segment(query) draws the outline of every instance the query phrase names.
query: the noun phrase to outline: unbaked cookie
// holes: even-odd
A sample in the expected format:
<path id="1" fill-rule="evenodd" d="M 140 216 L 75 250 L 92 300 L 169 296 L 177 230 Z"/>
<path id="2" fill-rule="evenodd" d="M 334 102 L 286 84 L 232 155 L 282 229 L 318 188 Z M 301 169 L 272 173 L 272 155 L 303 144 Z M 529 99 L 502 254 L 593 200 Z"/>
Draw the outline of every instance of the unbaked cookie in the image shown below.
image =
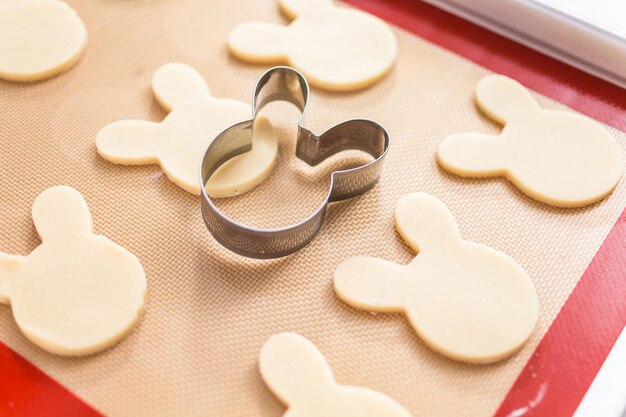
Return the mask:
<path id="1" fill-rule="evenodd" d="M 146 287 L 146 280 L 143 268 L 137 258 L 130 252 L 103 236 L 93 234 L 89 210 L 81 194 L 73 188 L 65 186 L 57 186 L 46 190 L 38 196 L 33 205 L 32 216 L 37 230 L 43 242 L 27 256 L 17 256 L 0 253 L 0 302 L 11 305 L 16 322 L 25 336 L 38 346 L 52 353 L 63 355 L 86 355 L 106 349 L 121 339 L 134 327 L 143 309 Z"/>
<path id="2" fill-rule="evenodd" d="M 170 63 L 159 68 L 153 76 L 152 87 L 157 100 L 165 110 L 171 111 L 161 123 L 138 120 L 121 120 L 105 126 L 97 135 L 96 142 L 98 153 L 104 158 L 114 163 L 128 165 L 159 164 L 170 180 L 188 192 L 200 195 L 199 173 L 202 156 L 213 139 L 228 128 L 251 117 L 251 108 L 248 104 L 235 100 L 212 97 L 208 87 L 201 75 L 190 66 L 178 63 Z M 230 159 L 214 173 L 206 185 L 207 193 L 212 197 L 230 197 L 249 191 L 266 179 L 274 166 L 278 150 L 276 134 L 270 122 L 265 117 L 258 117 L 254 125 L 253 150 Z"/>
<path id="3" fill-rule="evenodd" d="M 438 160 L 442 167 L 458 175 L 469 177 L 504 176 L 530 197 L 550 205 L 565 207 L 575 207 L 589 205 L 602 199 L 612 192 L 622 176 L 624 160 L 622 152 L 615 139 L 602 125 L 582 115 L 570 112 L 541 109 L 525 87 L 512 79 L 499 75 L 493 75 L 483 78 L 477 85 L 476 100 L 479 107 L 486 115 L 505 126 L 499 136 L 475 133 L 462 133 L 449 136 L 439 145 Z"/>
<path id="4" fill-rule="evenodd" d="M 366 417 L 411 417 L 410 413 L 391 398 L 379 392 L 365 388 L 337 384 L 326 360 L 313 343 L 302 336 L 294 333 L 282 333 L 272 336 L 262 347 L 260 358 L 260 369 L 263 380 L 272 391 L 289 408 L 284 417 L 347 417 L 351 416 Z"/>
<path id="5" fill-rule="evenodd" d="M 87 39 L 87 33 L 84 24 L 73 9 L 64 2 L 57 0 L 0 0 L 0 78 L 15 81 L 32 81 L 41 80 L 58 74 L 68 69 L 78 61 L 84 50 Z"/>
<path id="6" fill-rule="evenodd" d="M 279 0 L 279 4 L 284 13 L 293 20 L 288 26 L 257 22 L 246 23 L 238 26 L 230 33 L 228 43 L 231 53 L 242 60 L 258 63 L 286 63 L 300 70 L 313 85 L 330 90 L 343 91 L 358 89 L 371 85 L 387 73 L 395 60 L 397 51 L 397 42 L 394 34 L 386 23 L 375 17 L 359 10 L 336 7 L 331 0 Z"/>
<path id="7" fill-rule="evenodd" d="M 361 309 L 383 312 L 404 312 L 420 337 L 435 350 L 454 359 L 475 363 L 489 363 L 505 358 L 521 348 L 532 332 L 537 322 L 539 308 L 537 295 L 533 284 L 527 274 L 511 257 L 484 245 L 463 240 L 452 214 L 442 202 L 425 193 L 413 193 L 402 198 L 397 205 L 395 219 L 397 230 L 407 244 L 419 254 L 406 266 L 380 259 L 360 256 L 352 258 L 339 265 L 335 272 L 334 284 L 336 293 L 344 302 Z"/>

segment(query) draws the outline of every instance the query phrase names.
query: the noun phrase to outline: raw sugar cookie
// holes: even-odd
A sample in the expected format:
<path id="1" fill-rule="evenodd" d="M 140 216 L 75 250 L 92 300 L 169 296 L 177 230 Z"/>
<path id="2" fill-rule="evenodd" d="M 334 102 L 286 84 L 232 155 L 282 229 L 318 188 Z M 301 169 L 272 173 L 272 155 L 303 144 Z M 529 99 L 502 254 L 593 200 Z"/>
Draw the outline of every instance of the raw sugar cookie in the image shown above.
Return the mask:
<path id="1" fill-rule="evenodd" d="M 0 253 L 0 302 L 10 304 L 17 324 L 26 337 L 43 349 L 58 355 L 86 355 L 106 349 L 121 339 L 134 327 L 143 309 L 146 284 L 144 271 L 138 259 L 130 252 L 103 236 L 93 234 L 91 217 L 85 201 L 79 192 L 68 186 L 57 186 L 48 189 L 38 196 L 32 207 L 32 216 L 37 231 L 43 242 L 27 256 L 17 256 Z"/>
<path id="2" fill-rule="evenodd" d="M 521 348 L 532 332 L 538 319 L 538 300 L 534 286 L 527 274 L 512 258 L 487 246 L 463 240 L 453 216 L 442 202 L 425 193 L 412 193 L 402 198 L 396 208 L 395 221 L 397 230 L 404 240 L 418 255 L 406 266 L 380 259 L 361 256 L 351 258 L 339 265 L 335 272 L 334 284 L 337 295 L 348 304 L 364 310 L 383 312 L 404 312 L 420 337 L 433 349 L 451 358 L 472 363 L 489 363 L 505 358 Z"/>
<path id="3" fill-rule="evenodd" d="M 358 10 L 336 7 L 331 0 L 279 0 L 279 4 L 284 13 L 293 20 L 288 26 L 257 22 L 246 23 L 238 26 L 230 33 L 228 43 L 231 53 L 242 60 L 258 63 L 284 63 L 294 67 L 301 71 L 312 85 L 330 90 L 345 91 L 363 88 L 372 84 L 384 76 L 390 69 L 396 57 L 397 43 L 395 36 L 389 26 L 378 18 Z"/>
<path id="4" fill-rule="evenodd" d="M 98 153 L 104 158 L 114 163 L 128 165 L 159 164 L 169 179 L 181 188 L 196 195 L 200 195 L 200 183 L 199 176 L 200 162 L 205 150 L 214 138 L 232 125 L 250 118 L 251 108 L 248 104 L 235 100 L 212 97 L 208 87 L 201 75 L 190 66 L 178 63 L 170 63 L 159 68 L 153 76 L 152 87 L 157 100 L 169 114 L 161 123 L 139 120 L 123 120 L 107 125 L 98 133 L 96 141 Z M 256 118 L 252 150 L 228 161 L 215 172 L 206 185 L 206 190 L 211 197 L 230 197 L 250 190 L 262 182 L 270 173 L 275 163 L 278 150 L 276 133 L 267 118 Z"/>
<path id="5" fill-rule="evenodd" d="M 87 33 L 84 24 L 73 9 L 65 3 L 59 0 L 0 0 L 0 78 L 15 81 L 36 81 L 51 77 L 68 69 L 78 61 L 84 50 L 87 39 Z"/>
<path id="6" fill-rule="evenodd" d="M 565 207 L 575 207 L 589 205 L 602 199 L 612 192 L 623 174 L 623 154 L 615 139 L 602 125 L 584 116 L 570 112 L 541 109 L 525 87 L 512 79 L 499 75 L 492 75 L 484 78 L 477 85 L 476 100 L 479 107 L 488 117 L 505 126 L 498 136 L 475 133 L 462 133 L 449 136 L 439 145 L 438 160 L 442 167 L 458 175 L 469 177 L 504 176 L 530 197 L 550 205 Z"/>
<path id="7" fill-rule="evenodd" d="M 285 417 L 346 417 L 350 416 L 367 417 L 412 417 L 409 412 L 389 397 L 379 392 L 365 388 L 337 384 L 326 360 L 313 343 L 302 336 L 294 333 L 282 333 L 271 336 L 262 348 L 260 356 L 260 369 L 262 377 L 268 387 L 288 408 Z"/>

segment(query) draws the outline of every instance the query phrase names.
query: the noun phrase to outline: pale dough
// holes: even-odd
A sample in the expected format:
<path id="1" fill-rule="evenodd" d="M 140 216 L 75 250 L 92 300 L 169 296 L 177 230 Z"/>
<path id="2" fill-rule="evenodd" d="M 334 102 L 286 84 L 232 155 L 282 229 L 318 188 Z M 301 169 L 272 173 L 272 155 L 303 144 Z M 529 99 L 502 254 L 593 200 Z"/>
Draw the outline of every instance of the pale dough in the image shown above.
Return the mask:
<path id="1" fill-rule="evenodd" d="M 396 58 L 397 42 L 394 34 L 387 24 L 379 19 L 362 11 L 334 6 L 331 0 L 279 0 L 279 5 L 286 15 L 293 20 L 288 26 L 257 22 L 246 23 L 238 26 L 230 33 L 228 43 L 231 53 L 242 60 L 259 63 L 286 63 L 300 70 L 313 85 L 330 90 L 345 91 L 363 88 L 376 82 L 388 72 Z"/>
<path id="2" fill-rule="evenodd" d="M 260 358 L 260 370 L 263 379 L 272 392 L 289 408 L 284 417 L 346 417 L 350 416 L 367 417 L 411 417 L 410 413 L 391 398 L 379 392 L 365 388 L 341 385 L 336 382 L 328 363 L 313 343 L 302 336 L 294 333 L 283 333 L 272 336 L 262 347 Z"/>
<path id="3" fill-rule="evenodd" d="M 15 81 L 34 81 L 44 79 L 58 74 L 68 69 L 78 61 L 84 50 L 87 39 L 87 33 L 84 24 L 73 9 L 65 3 L 59 0 L 0 0 L 0 78 Z"/>
<path id="4" fill-rule="evenodd" d="M 107 125 L 98 133 L 96 141 L 98 153 L 104 158 L 114 163 L 128 165 L 159 164 L 170 180 L 188 192 L 200 195 L 199 173 L 202 156 L 213 139 L 228 128 L 251 117 L 251 106 L 236 100 L 211 97 L 208 87 L 201 75 L 187 64 L 171 63 L 159 68 L 153 76 L 152 87 L 157 100 L 170 114 L 160 123 L 138 120 L 123 120 Z M 273 127 L 266 118 L 261 117 L 256 120 L 254 128 L 253 149 L 226 162 L 213 175 L 206 184 L 207 193 L 212 197 L 230 197 L 250 190 L 262 182 L 270 173 L 275 163 L 278 151 L 277 138 Z"/>
<path id="5" fill-rule="evenodd" d="M 38 196 L 33 205 L 32 216 L 37 230 L 43 242 L 27 256 L 17 256 L 0 253 L 0 302 L 11 305 L 16 322 L 26 337 L 40 347 L 52 353 L 62 355 L 86 355 L 106 349 L 128 334 L 140 317 L 143 308 L 146 289 L 146 278 L 141 264 L 133 254 L 103 236 L 93 234 L 91 217 L 85 201 L 79 192 L 68 186 L 57 186 L 46 190 Z"/>
<path id="6" fill-rule="evenodd" d="M 624 162 L 620 147 L 610 133 L 597 122 L 576 113 L 541 109 L 525 87 L 512 79 L 499 75 L 493 75 L 483 78 L 478 84 L 476 94 L 477 103 L 481 110 L 494 120 L 505 126 L 500 136 L 474 133 L 462 133 L 449 136 L 439 145 L 438 162 L 446 169 L 458 175 L 472 177 L 505 176 L 528 196 L 550 205 L 565 207 L 575 207 L 589 205 L 602 199 L 612 192 L 622 175 Z"/>
<path id="7" fill-rule="evenodd" d="M 359 256 L 350 259 L 339 265 L 335 272 L 334 284 L 337 295 L 348 304 L 361 309 L 383 312 L 405 312 L 420 337 L 435 350 L 454 359 L 475 363 L 489 363 L 505 358 L 521 348 L 535 327 L 538 317 L 539 305 L 534 285 L 524 270 L 510 257 L 484 245 L 462 240 L 453 216 L 442 202 L 425 193 L 412 193 L 402 198 L 397 205 L 395 219 L 397 230 L 407 244 L 419 254 L 406 266 L 375 258 Z"/>

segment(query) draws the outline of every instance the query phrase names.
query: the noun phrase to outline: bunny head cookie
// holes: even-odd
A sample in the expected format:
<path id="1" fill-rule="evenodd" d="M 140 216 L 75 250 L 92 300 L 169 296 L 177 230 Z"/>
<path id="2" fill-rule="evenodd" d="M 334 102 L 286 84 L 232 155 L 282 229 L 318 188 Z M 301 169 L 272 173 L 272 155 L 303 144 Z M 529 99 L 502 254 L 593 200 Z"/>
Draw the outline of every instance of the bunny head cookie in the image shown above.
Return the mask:
<path id="1" fill-rule="evenodd" d="M 259 63 L 285 63 L 298 69 L 303 73 L 312 85 L 330 90 L 345 91 L 363 88 L 372 84 L 384 76 L 390 69 L 396 57 L 397 47 L 395 36 L 387 24 L 373 16 L 358 10 L 336 7 L 331 0 L 279 0 L 279 5 L 286 15 L 293 20 L 288 26 L 257 22 L 246 23 L 238 26 L 230 33 L 228 43 L 231 53 L 242 60 Z"/>
<path id="2" fill-rule="evenodd" d="M 412 417 L 409 412 L 389 397 L 379 392 L 370 389 L 337 384 L 328 363 L 313 343 L 302 336 L 294 333 L 282 333 L 272 336 L 262 347 L 260 358 L 260 369 L 262 377 L 268 387 L 288 408 L 285 417 L 345 417 L 349 416 L 370 417 Z"/>
<path id="3" fill-rule="evenodd" d="M 606 129 L 597 122 L 576 113 L 541 109 L 527 90 L 518 82 L 500 75 L 491 75 L 482 79 L 477 85 L 476 100 L 479 108 L 492 119 L 504 125 L 502 133 L 498 136 L 474 133 L 454 134 L 444 139 L 439 148 L 438 160 L 443 168 L 458 175 L 470 177 L 505 176 L 528 196 L 550 205 L 565 207 L 577 207 L 591 204 L 600 200 L 612 192 L 622 175 L 624 162 L 622 152 L 616 141 Z"/>
<path id="4" fill-rule="evenodd" d="M 487 246 L 463 240 L 451 213 L 442 202 L 425 193 L 413 193 L 402 198 L 397 205 L 395 219 L 397 230 L 406 243 L 419 254 L 406 266 L 380 259 L 360 256 L 352 258 L 339 265 L 335 272 L 334 284 L 336 293 L 345 302 L 357 308 L 380 312 L 404 312 L 422 340 L 435 350 L 453 359 L 475 363 L 489 363 L 505 358 L 519 349 L 529 337 L 538 319 L 538 300 L 534 286 L 527 274 L 512 258 Z"/>
<path id="5" fill-rule="evenodd" d="M 15 81 L 36 81 L 51 77 L 68 69 L 78 61 L 86 45 L 87 37 L 85 26 L 74 10 L 65 3 L 59 0 L 0 0 L 0 70 L 0 78 Z"/>
<path id="6" fill-rule="evenodd" d="M 84 199 L 75 189 L 65 186 L 56 186 L 41 193 L 34 202 L 32 214 L 37 231 L 43 242 L 27 256 L 6 255 L 0 252 L 0 302 L 10 304 L 17 324 L 26 337 L 40 347 L 52 353 L 62 355 L 85 355 L 103 350 L 117 342 L 130 331 L 138 320 L 143 308 L 146 289 L 146 278 L 141 264 L 133 254 L 105 237 L 93 234 L 90 214 Z"/>
<path id="7" fill-rule="evenodd" d="M 96 144 L 98 152 L 102 157 L 114 163 L 129 165 L 159 164 L 170 180 L 183 189 L 196 195 L 200 195 L 199 166 L 204 152 L 214 138 L 227 128 L 250 117 L 252 107 L 240 101 L 212 97 L 202 76 L 190 66 L 178 63 L 171 63 L 163 66 L 157 70 L 152 79 L 152 87 L 157 100 L 170 114 L 160 123 L 138 120 L 117 121 L 104 127 L 97 135 Z M 276 135 L 272 126 L 266 118 L 260 117 L 255 122 L 252 150 L 229 160 L 215 172 L 206 185 L 206 190 L 211 197 L 229 197 L 249 191 L 264 180 L 271 172 L 278 152 Z"/>

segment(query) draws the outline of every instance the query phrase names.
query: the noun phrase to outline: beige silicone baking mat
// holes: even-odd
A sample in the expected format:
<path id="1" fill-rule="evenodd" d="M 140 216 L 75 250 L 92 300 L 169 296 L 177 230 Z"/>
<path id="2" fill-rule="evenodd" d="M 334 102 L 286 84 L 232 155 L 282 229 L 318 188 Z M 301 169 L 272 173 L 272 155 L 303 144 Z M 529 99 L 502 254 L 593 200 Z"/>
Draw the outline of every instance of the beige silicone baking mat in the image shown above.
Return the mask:
<path id="1" fill-rule="evenodd" d="M 147 272 L 149 290 L 146 314 L 134 332 L 114 348 L 91 357 L 72 359 L 51 356 L 32 345 L 19 333 L 8 307 L 0 306 L 0 339 L 101 411 L 112 416 L 281 416 L 285 409 L 267 390 L 259 377 L 257 358 L 262 343 L 275 332 L 296 331 L 311 339 L 327 357 L 339 382 L 382 390 L 406 406 L 416 417 L 491 416 L 626 204 L 623 182 L 607 200 L 582 210 L 555 209 L 531 201 L 502 179 L 468 180 L 446 174 L 435 164 L 435 149 L 445 135 L 462 131 L 497 132 L 498 127 L 479 114 L 472 101 L 474 86 L 489 71 L 396 28 L 400 54 L 391 74 L 372 88 L 358 93 L 340 95 L 314 90 L 308 119 L 319 129 L 353 116 L 374 118 L 391 132 L 392 144 L 379 185 L 363 196 L 332 206 L 321 234 L 311 245 L 289 258 L 271 261 L 253 261 L 236 256 L 219 246 L 203 227 L 198 198 L 174 186 L 156 166 L 128 167 L 113 165 L 98 157 L 93 143 L 99 128 L 122 117 L 161 120 L 165 115 L 150 95 L 150 76 L 161 65 L 175 60 L 192 64 L 207 80 L 214 95 L 249 101 L 253 84 L 266 67 L 241 63 L 230 57 L 224 44 L 230 29 L 239 23 L 254 20 L 285 22 L 273 0 L 75 0 L 70 2 L 87 24 L 90 39 L 84 58 L 70 72 L 44 82 L 26 85 L 0 82 L 0 251 L 27 255 L 39 242 L 30 218 L 31 204 L 40 191 L 57 184 L 69 184 L 85 195 L 97 230 L 137 254 Z M 440 198 L 453 211 L 465 239 L 481 242 L 510 254 L 528 271 L 536 285 L 542 305 L 539 325 L 526 347 L 510 359 L 488 367 L 459 364 L 433 353 L 416 337 L 402 315 L 368 314 L 343 305 L 333 294 L 332 278 L 335 265 L 353 255 L 371 255 L 406 264 L 414 255 L 395 233 L 392 220 L 395 203 L 402 195 L 423 190 Z M 311 212 L 324 198 L 329 164 L 311 170 L 293 156 L 293 132 L 298 113 L 293 107 L 276 105 L 266 111 L 280 130 L 280 158 L 274 176 L 251 194 L 221 204 L 233 216 L 259 226 L 286 224 Z M 546 108 L 564 107 L 536 94 Z M 622 146 L 626 146 L 626 135 L 610 128 Z"/>

